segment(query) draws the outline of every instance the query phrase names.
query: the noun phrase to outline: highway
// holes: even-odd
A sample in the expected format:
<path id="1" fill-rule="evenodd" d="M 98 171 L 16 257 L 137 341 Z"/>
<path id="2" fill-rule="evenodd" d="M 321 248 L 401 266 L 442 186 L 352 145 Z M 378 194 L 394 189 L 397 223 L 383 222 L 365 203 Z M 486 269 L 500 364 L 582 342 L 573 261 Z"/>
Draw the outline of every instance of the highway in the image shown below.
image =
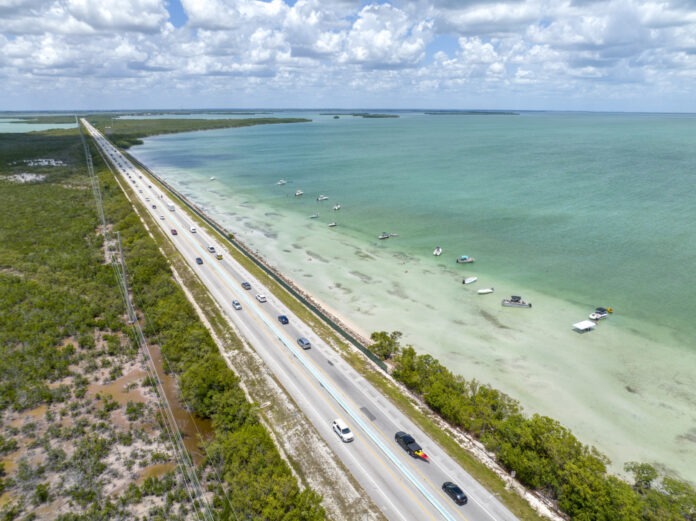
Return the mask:
<path id="1" fill-rule="evenodd" d="M 83 124 L 123 179 L 127 182 L 206 287 L 239 332 L 260 356 L 331 448 L 388 519 L 406 521 L 442 520 L 505 521 L 517 519 L 496 498 L 481 486 L 374 387 L 348 364 L 229 255 L 225 248 L 209 235 L 203 227 L 169 199 L 145 174 L 139 170 L 83 118 Z M 396 431 L 405 431 L 413 436 L 430 458 L 426 461 L 409 456 L 394 440 Z M 468 496 L 468 503 L 459 507 L 441 488 L 444 481 L 456 482 Z M 332 430 L 331 423 L 334 418 L 342 418 L 355 434 L 355 441 L 344 444 Z M 297 341 L 300 336 L 311 341 L 311 349 L 302 349 Z M 290 318 L 287 325 L 281 324 L 277 318 L 282 314 Z M 232 300 L 239 300 L 242 310 L 233 309 Z M 250 282 L 251 290 L 242 289 L 241 282 Z M 260 302 L 255 295 L 266 295 L 266 302 Z M 208 250 L 214 246 L 215 255 Z"/>

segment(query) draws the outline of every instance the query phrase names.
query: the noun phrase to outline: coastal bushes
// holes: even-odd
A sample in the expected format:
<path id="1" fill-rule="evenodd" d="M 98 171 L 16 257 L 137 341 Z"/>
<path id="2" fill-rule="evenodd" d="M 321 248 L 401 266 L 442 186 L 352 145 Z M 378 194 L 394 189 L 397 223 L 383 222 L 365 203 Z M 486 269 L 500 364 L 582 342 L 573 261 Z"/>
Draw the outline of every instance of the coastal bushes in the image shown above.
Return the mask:
<path id="1" fill-rule="evenodd" d="M 381 354 L 386 350 L 392 353 L 393 377 L 422 398 L 427 405 L 449 423 L 466 431 L 493 453 L 501 466 L 513 474 L 523 484 L 556 502 L 560 510 L 575 520 L 696 521 L 696 491 L 687 483 L 668 476 L 658 480 L 659 474 L 655 468 L 647 464 L 631 462 L 626 465 L 626 470 L 634 475 L 634 484 L 629 484 L 607 473 L 608 459 L 594 448 L 584 445 L 565 427 L 555 420 L 536 414 L 529 417 L 523 414 L 520 404 L 500 391 L 453 373 L 430 355 L 418 355 L 412 346 L 399 347 L 400 332 L 388 333 L 381 331 L 372 334 L 374 353 Z"/>
<path id="2" fill-rule="evenodd" d="M 192 131 L 242 127 L 267 124 L 297 123 L 312 121 L 304 118 L 282 118 L 266 117 L 218 119 L 156 119 L 152 118 L 134 119 L 120 119 L 104 115 L 93 115 L 88 117 L 89 122 L 107 136 L 112 143 L 120 148 L 127 149 L 135 145 L 142 144 L 142 138 L 155 135 Z"/>

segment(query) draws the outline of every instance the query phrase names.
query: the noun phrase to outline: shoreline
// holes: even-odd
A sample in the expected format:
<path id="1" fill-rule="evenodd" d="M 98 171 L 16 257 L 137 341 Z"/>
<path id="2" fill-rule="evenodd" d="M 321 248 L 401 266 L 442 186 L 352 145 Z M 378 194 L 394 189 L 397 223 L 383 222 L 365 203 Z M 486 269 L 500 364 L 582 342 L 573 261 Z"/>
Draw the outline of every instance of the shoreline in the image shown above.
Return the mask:
<path id="1" fill-rule="evenodd" d="M 219 228 L 235 230 L 235 237 L 266 266 L 313 303 L 365 341 L 368 331 L 403 331 L 402 345 L 413 344 L 419 353 L 430 354 L 455 373 L 498 389 L 519 402 L 528 416 L 537 413 L 553 418 L 570 428 L 584 445 L 595 446 L 612 460 L 611 472 L 623 476 L 623 464 L 629 461 L 647 462 L 694 482 L 694 425 L 690 418 L 695 401 L 690 386 L 695 377 L 687 371 L 692 365 L 693 353 L 682 348 L 684 335 L 680 330 L 637 321 L 616 302 L 607 302 L 619 311 L 587 335 L 572 333 L 570 325 L 587 316 L 586 301 L 567 301 L 535 287 L 534 280 L 496 277 L 482 278 L 486 266 L 476 271 L 482 284 L 496 287 L 493 297 L 474 297 L 475 289 L 461 285 L 460 271 L 428 254 L 406 253 L 408 241 L 382 242 L 354 227 L 340 228 L 338 233 L 328 231 L 323 222 L 308 221 L 301 202 L 270 187 L 261 199 L 222 183 L 208 184 L 208 173 L 199 179 L 196 171 L 171 169 L 162 171 L 206 216 L 214 215 Z M 534 311 L 500 309 L 500 294 L 518 294 L 534 303 Z M 352 208 L 345 203 L 341 215 L 347 217 Z M 679 367 L 669 360 L 681 360 Z"/>

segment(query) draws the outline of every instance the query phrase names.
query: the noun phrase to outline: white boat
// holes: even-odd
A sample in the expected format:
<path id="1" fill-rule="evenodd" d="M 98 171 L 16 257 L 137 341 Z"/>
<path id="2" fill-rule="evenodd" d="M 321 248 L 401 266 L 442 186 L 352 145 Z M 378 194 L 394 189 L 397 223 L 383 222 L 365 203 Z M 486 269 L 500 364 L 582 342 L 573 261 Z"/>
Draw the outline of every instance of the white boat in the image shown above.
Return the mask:
<path id="1" fill-rule="evenodd" d="M 277 183 L 277 185 L 281 186 L 287 184 L 287 181 L 284 179 L 280 179 Z"/>
<path id="2" fill-rule="evenodd" d="M 478 277 L 472 276 L 464 279 L 463 279 L 462 283 L 465 284 L 470 284 L 475 282 L 479 279 L 476 278 Z"/>
<path id="3" fill-rule="evenodd" d="M 320 216 L 316 213 L 313 214 L 309 216 L 310 219 L 316 219 Z"/>
<path id="4" fill-rule="evenodd" d="M 341 209 L 341 205 L 340 204 L 336 204 L 333 208 L 334 211 L 337 211 Z"/>
<path id="5" fill-rule="evenodd" d="M 305 193 L 301 190 L 299 188 L 297 191 L 296 189 L 295 196 L 297 197 L 301 196 Z"/>
<path id="6" fill-rule="evenodd" d="M 585 320 L 580 322 L 573 324 L 573 328 L 576 332 L 581 333 L 585 333 L 594 330 L 595 326 L 596 326 L 596 322 L 588 320 Z"/>
<path id="7" fill-rule="evenodd" d="M 439 246 L 437 246 L 433 252 L 433 255 L 436 256 L 440 256 L 442 253 L 442 248 Z"/>
<path id="8" fill-rule="evenodd" d="M 317 201 L 322 201 L 327 200 L 330 198 L 327 196 L 322 194 L 317 197 Z"/>
<path id="9" fill-rule="evenodd" d="M 333 227 L 337 226 L 336 222 L 332 222 L 328 224 L 328 227 Z"/>
<path id="10" fill-rule="evenodd" d="M 476 292 L 481 295 L 490 294 L 494 292 L 494 288 L 485 288 L 477 290 L 479 291 Z"/>
<path id="11" fill-rule="evenodd" d="M 377 238 L 381 240 L 383 240 L 387 239 L 391 237 L 391 234 L 386 232 L 382 232 Z"/>
<path id="12" fill-rule="evenodd" d="M 211 181 L 216 179 L 216 177 L 215 176 L 211 176 L 210 179 Z"/>
<path id="13" fill-rule="evenodd" d="M 602 320 L 608 316 L 608 314 L 613 312 L 612 308 L 597 307 L 593 313 L 589 314 L 589 319 L 596 321 Z"/>
<path id="14" fill-rule="evenodd" d="M 511 307 L 518 307 L 531 308 L 532 304 L 525 301 L 519 296 L 512 296 L 508 299 L 503 299 L 501 303 L 502 306 Z"/>
<path id="15" fill-rule="evenodd" d="M 461 255 L 463 256 L 458 257 L 456 261 L 458 263 L 473 263 L 475 259 L 472 257 L 465 255 Z"/>

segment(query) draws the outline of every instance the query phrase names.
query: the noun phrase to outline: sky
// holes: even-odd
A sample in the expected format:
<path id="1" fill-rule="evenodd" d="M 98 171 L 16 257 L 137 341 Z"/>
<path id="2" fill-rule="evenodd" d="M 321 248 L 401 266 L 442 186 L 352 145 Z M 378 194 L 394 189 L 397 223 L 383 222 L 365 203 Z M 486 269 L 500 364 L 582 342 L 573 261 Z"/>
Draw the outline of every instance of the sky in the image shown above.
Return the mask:
<path id="1" fill-rule="evenodd" d="M 415 0 L 411 1 L 297 0 L 0 0 L 0 110 L 100 110 L 224 108 L 306 108 L 564 110 L 655 112 L 696 112 L 696 0 Z"/>

